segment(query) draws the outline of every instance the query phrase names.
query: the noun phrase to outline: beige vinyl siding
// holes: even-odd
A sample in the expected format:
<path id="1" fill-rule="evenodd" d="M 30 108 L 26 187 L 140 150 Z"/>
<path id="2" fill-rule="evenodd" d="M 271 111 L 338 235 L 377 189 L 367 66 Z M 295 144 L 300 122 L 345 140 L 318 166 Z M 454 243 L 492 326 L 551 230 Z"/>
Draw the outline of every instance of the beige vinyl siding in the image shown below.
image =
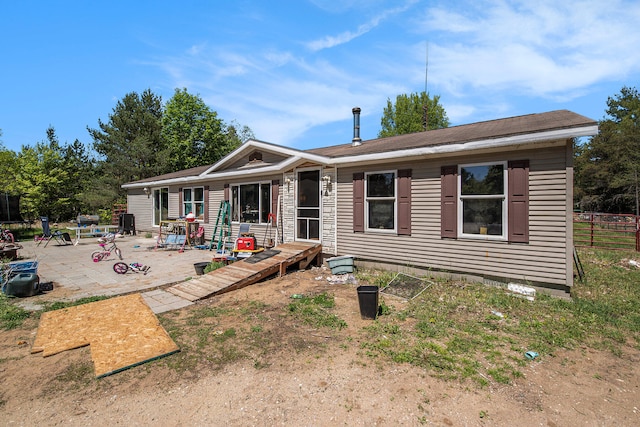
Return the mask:
<path id="1" fill-rule="evenodd" d="M 175 219 L 179 218 L 180 214 L 180 196 L 179 191 L 183 186 L 169 186 L 168 203 L 168 217 L 171 219 Z"/>
<path id="2" fill-rule="evenodd" d="M 500 154 L 473 155 L 451 159 L 426 160 L 417 162 L 391 163 L 376 167 L 339 169 L 338 180 L 338 254 L 352 254 L 364 259 L 386 261 L 402 265 L 407 265 L 494 277 L 501 277 L 517 281 L 567 285 L 567 269 L 572 267 L 571 260 L 567 260 L 567 225 L 566 200 L 567 176 L 565 160 L 566 149 L 564 145 L 542 150 L 525 150 Z M 440 234 L 440 167 L 446 165 L 513 160 L 530 159 L 529 188 L 529 244 L 469 239 L 441 239 Z M 367 172 L 403 168 L 412 168 L 412 236 L 401 236 L 371 232 L 353 233 L 352 179 L 354 172 Z"/>
<path id="3" fill-rule="evenodd" d="M 262 163 L 271 164 L 276 164 L 282 162 L 286 157 L 276 153 L 265 151 L 260 151 L 262 155 Z M 246 155 L 224 168 L 225 171 L 233 170 L 241 168 L 247 166 L 249 163 L 249 155 Z"/>
<path id="4" fill-rule="evenodd" d="M 153 211 L 152 198 L 145 195 L 142 188 L 137 188 L 128 190 L 127 199 L 127 213 L 134 213 L 135 224 L 137 233 L 144 232 L 149 232 L 153 231 L 153 225 L 152 227 L 153 217 L 152 219 Z"/>

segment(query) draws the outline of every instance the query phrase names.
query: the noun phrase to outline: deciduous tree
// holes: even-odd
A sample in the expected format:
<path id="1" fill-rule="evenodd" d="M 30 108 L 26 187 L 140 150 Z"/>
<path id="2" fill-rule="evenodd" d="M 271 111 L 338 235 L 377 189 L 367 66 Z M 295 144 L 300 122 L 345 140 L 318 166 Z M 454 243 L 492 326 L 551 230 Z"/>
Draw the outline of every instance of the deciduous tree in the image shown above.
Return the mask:
<path id="1" fill-rule="evenodd" d="M 16 154 L 12 151 L 5 148 L 1 140 L 0 141 L 0 191 L 12 195 L 18 195 L 17 190 L 15 175 L 17 164 L 16 165 L 17 158 Z M 0 137 L 2 136 L 2 132 L 0 129 Z"/>
<path id="2" fill-rule="evenodd" d="M 445 109 L 440 103 L 440 97 L 436 95 L 432 98 L 424 91 L 420 93 L 402 94 L 397 96 L 394 104 L 389 98 L 381 119 L 381 129 L 377 137 L 385 137 L 448 127 L 449 121 Z"/>
<path id="3" fill-rule="evenodd" d="M 55 130 L 50 127 L 47 131 L 47 141 L 40 142 L 33 146 L 23 146 L 21 151 L 18 155 L 17 166 L 15 177 L 21 199 L 21 214 L 28 219 L 34 219 L 40 216 L 49 216 L 52 221 L 67 220 L 70 204 L 70 199 L 67 190 L 70 184 L 68 173 L 64 166 L 64 159 L 61 148 L 55 135 Z"/>
<path id="4" fill-rule="evenodd" d="M 166 104 L 162 122 L 162 134 L 167 144 L 167 159 L 170 171 L 175 171 L 214 163 L 239 146 L 241 142 L 238 130 L 234 125 L 227 125 L 218 116 L 199 96 L 190 94 L 185 88 L 176 90 L 173 96 Z M 239 132 L 246 131 L 246 127 Z"/>

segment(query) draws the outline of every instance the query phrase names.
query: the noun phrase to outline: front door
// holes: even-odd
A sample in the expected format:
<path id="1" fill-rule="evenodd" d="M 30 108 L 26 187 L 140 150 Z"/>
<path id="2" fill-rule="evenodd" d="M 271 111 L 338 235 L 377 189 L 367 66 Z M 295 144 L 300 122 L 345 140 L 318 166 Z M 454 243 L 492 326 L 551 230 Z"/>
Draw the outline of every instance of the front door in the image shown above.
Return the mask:
<path id="1" fill-rule="evenodd" d="M 306 170 L 304 171 L 299 171 L 297 175 L 296 224 L 296 239 L 301 240 L 320 240 L 321 227 L 320 222 L 320 204 L 321 200 L 320 185 L 320 170 Z"/>

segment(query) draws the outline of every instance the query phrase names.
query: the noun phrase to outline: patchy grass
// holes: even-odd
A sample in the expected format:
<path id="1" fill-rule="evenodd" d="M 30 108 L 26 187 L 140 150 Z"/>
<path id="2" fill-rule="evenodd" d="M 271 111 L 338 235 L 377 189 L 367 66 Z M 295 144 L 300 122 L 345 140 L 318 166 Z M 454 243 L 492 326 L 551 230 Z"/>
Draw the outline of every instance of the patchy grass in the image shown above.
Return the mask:
<path id="1" fill-rule="evenodd" d="M 494 382 L 506 384 L 522 375 L 521 369 L 527 362 L 523 354 L 531 349 L 541 356 L 552 355 L 560 349 L 568 349 L 583 346 L 607 350 L 618 356 L 627 343 L 640 349 L 640 295 L 637 291 L 637 269 L 629 266 L 628 259 L 639 254 L 600 250 L 582 250 L 581 256 L 588 283 L 576 283 L 571 300 L 558 299 L 538 293 L 535 302 L 516 297 L 499 288 L 456 282 L 436 282 L 430 289 L 408 304 L 405 310 L 383 317 L 365 329 L 366 340 L 360 345 L 367 356 L 399 363 L 408 363 L 423 367 L 441 378 L 471 379 L 483 386 L 489 378 Z"/>
<path id="2" fill-rule="evenodd" d="M 13 300 L 2 293 L 0 293 L 0 328 L 4 330 L 14 329 L 21 326 L 24 322 L 27 319 L 31 316 L 30 312 L 19 307 L 13 304 Z"/>
<path id="3" fill-rule="evenodd" d="M 306 324 L 316 327 L 326 327 L 334 329 L 342 329 L 347 326 L 346 322 L 328 310 L 335 306 L 334 298 L 326 293 L 322 293 L 313 297 L 304 296 L 289 304 L 289 313 Z"/>
<path id="4" fill-rule="evenodd" d="M 65 308 L 82 305 L 88 303 L 100 301 L 112 298 L 108 296 L 93 296 L 79 299 L 74 301 L 68 302 L 48 302 L 44 303 L 44 307 L 41 312 L 53 311 Z"/>
<path id="5" fill-rule="evenodd" d="M 336 305 L 333 296 L 323 293 L 318 295 L 294 300 L 289 304 L 273 306 L 257 300 L 238 301 L 222 306 L 207 306 L 190 310 L 169 312 L 158 315 L 161 323 L 180 348 L 180 352 L 157 362 L 183 373 L 205 366 L 210 369 L 220 369 L 226 365 L 243 360 L 251 361 L 255 369 L 267 369 L 274 361 L 273 356 L 286 347 L 296 353 L 313 351 L 324 347 L 324 335 L 340 330 L 346 326 L 345 322 L 330 311 Z M 310 335 L 309 330 L 301 328 L 301 324 L 320 330 L 326 330 L 326 334 Z"/>
<path id="6" fill-rule="evenodd" d="M 41 313 L 84 304 L 111 298 L 104 296 L 90 297 L 84 298 L 71 302 L 50 302 L 44 303 L 44 308 L 36 312 L 31 312 L 20 307 L 14 304 L 20 299 L 14 298 L 10 298 L 0 292 L 0 328 L 6 330 L 18 328 L 23 325 L 26 320 L 31 318 L 38 319 Z"/>
<path id="7" fill-rule="evenodd" d="M 55 377 L 55 381 L 60 383 L 67 388 L 75 388 L 77 389 L 95 381 L 95 376 L 93 363 L 89 360 L 84 360 L 82 361 L 74 362 L 68 365 L 60 374 Z"/>

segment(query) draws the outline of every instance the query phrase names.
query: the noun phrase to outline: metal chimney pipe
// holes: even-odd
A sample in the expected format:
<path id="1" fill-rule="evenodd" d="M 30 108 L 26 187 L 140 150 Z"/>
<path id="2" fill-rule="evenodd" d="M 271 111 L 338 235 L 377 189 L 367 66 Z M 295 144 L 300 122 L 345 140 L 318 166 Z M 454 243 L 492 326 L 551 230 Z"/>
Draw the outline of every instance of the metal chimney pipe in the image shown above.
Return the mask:
<path id="1" fill-rule="evenodd" d="M 359 146 L 363 143 L 360 137 L 360 115 L 361 109 L 358 107 L 353 107 L 352 111 L 354 118 L 354 126 L 353 133 L 352 146 Z"/>

